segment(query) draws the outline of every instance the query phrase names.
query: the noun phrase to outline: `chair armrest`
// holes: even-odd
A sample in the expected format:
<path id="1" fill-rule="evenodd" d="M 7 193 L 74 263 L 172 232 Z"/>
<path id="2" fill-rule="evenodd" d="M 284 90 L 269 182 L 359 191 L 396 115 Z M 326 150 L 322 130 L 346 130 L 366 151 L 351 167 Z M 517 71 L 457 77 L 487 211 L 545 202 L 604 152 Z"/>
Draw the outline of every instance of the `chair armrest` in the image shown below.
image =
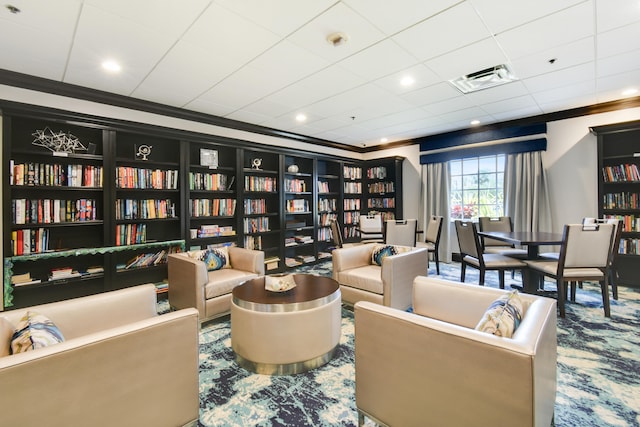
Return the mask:
<path id="1" fill-rule="evenodd" d="M 233 269 L 264 275 L 265 270 L 264 259 L 264 251 L 253 250 L 237 247 L 230 247 L 229 250 L 230 263 Z"/>
<path id="2" fill-rule="evenodd" d="M 418 248 L 410 251 L 383 258 L 381 269 L 381 278 L 383 285 L 383 304 L 387 306 L 405 310 L 411 306 L 413 283 L 414 279 L 418 276 L 427 274 L 428 264 L 428 253 L 426 249 L 422 248 Z"/>
<path id="3" fill-rule="evenodd" d="M 336 249 L 332 253 L 333 274 L 333 278 L 337 280 L 338 273 L 344 271 L 359 267 L 365 266 L 371 264 L 371 254 L 375 244 L 371 243 Z"/>
<path id="4" fill-rule="evenodd" d="M 186 309 L 70 340 L 41 349 L 0 358 L 0 395 L 2 395 L 3 421 L 6 425 L 46 426 L 65 426 L 79 419 L 83 425 L 99 426 L 132 425 L 184 425 L 197 419 L 199 411 L 198 384 L 198 318 L 196 309 Z M 29 410 L 35 401 L 39 410 Z"/>
<path id="5" fill-rule="evenodd" d="M 205 286 L 208 282 L 207 270 L 204 262 L 191 258 L 186 253 L 178 253 L 168 255 L 168 267 L 169 299 L 170 305 L 178 309 L 193 307 L 197 308 L 202 318 L 205 319 Z"/>

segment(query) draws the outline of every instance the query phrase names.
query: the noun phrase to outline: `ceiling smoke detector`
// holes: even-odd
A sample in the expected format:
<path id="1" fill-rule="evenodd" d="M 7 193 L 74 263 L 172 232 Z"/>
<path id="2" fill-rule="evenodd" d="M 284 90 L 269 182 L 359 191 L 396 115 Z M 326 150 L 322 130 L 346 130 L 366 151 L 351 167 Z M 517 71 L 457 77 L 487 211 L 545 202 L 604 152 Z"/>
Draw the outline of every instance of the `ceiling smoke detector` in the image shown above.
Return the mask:
<path id="1" fill-rule="evenodd" d="M 469 93 L 508 83 L 517 79 L 506 64 L 502 64 L 472 73 L 449 81 L 454 86 L 463 93 Z"/>
<path id="2" fill-rule="evenodd" d="M 344 33 L 340 32 L 336 32 L 331 34 L 326 38 L 327 42 L 336 47 L 340 46 L 344 44 L 348 41 L 348 36 Z"/>

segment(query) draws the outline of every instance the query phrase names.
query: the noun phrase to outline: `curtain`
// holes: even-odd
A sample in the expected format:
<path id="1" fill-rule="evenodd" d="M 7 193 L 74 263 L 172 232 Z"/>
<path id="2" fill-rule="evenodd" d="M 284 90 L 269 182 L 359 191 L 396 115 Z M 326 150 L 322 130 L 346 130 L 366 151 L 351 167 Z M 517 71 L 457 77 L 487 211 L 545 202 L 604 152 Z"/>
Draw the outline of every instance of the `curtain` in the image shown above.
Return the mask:
<path id="1" fill-rule="evenodd" d="M 422 165 L 421 172 L 421 189 L 420 218 L 422 226 L 422 230 L 426 231 L 427 220 L 430 215 L 444 216 L 439 248 L 439 259 L 444 262 L 451 262 L 451 254 L 449 242 L 450 221 L 449 214 L 449 169 L 447 161 L 441 163 L 433 163 Z"/>
<path id="2" fill-rule="evenodd" d="M 540 151 L 521 153 L 507 155 L 505 169 L 504 185 L 505 209 L 505 215 L 512 217 L 515 231 L 552 231 L 552 225 L 547 176 L 542 161 L 542 155 Z"/>

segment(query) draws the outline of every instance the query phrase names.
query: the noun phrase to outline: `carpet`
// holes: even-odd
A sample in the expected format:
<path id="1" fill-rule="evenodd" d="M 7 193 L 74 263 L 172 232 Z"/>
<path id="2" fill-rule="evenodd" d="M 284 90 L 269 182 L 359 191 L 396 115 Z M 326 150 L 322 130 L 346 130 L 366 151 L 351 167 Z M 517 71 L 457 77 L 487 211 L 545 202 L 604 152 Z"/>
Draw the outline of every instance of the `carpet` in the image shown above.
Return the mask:
<path id="1" fill-rule="evenodd" d="M 269 376 L 250 373 L 235 364 L 230 339 L 230 324 L 228 319 L 204 325 L 200 337 L 200 426 L 357 426 L 357 413 L 355 405 L 353 312 L 343 308 L 342 336 L 334 359 L 325 366 L 306 373 L 290 376 Z M 586 283 L 577 293 L 576 303 L 568 302 L 566 319 L 558 319 L 558 385 L 555 416 L 555 426 L 640 426 L 640 341 L 638 337 L 640 310 L 640 292 L 636 289 L 620 287 L 619 301 L 612 300 L 612 319 L 604 318 L 598 285 Z M 441 277 L 459 281 L 460 270 L 458 263 L 441 264 Z M 300 271 L 324 275 L 331 275 L 331 262 L 302 269 Z M 497 273 L 488 271 L 486 280 L 487 286 L 497 287 Z M 467 283 L 478 283 L 477 270 L 467 269 Z M 510 279 L 507 273 L 507 284 L 520 284 L 518 279 Z M 553 283 L 547 283 L 544 289 L 554 289 Z M 435 268 L 430 268 L 429 275 L 435 275 Z"/>

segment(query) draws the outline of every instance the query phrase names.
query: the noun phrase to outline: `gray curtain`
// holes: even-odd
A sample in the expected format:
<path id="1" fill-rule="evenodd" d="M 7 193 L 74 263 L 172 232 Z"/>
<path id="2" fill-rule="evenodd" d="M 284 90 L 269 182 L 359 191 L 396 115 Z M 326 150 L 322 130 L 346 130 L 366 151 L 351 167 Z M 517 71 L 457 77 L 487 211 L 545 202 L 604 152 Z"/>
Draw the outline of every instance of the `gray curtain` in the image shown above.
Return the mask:
<path id="1" fill-rule="evenodd" d="M 439 259 L 444 262 L 451 262 L 451 252 L 449 242 L 450 221 L 449 212 L 449 190 L 450 186 L 449 169 L 448 162 L 422 165 L 421 172 L 421 188 L 420 219 L 422 226 L 422 230 L 426 231 L 427 218 L 431 215 L 436 215 L 443 216 L 443 223 L 439 249 Z"/>
<path id="2" fill-rule="evenodd" d="M 507 155 L 505 169 L 504 185 L 505 205 L 505 215 L 512 217 L 515 231 L 552 231 L 552 223 L 548 187 L 548 182 L 542 160 L 541 151 Z"/>

